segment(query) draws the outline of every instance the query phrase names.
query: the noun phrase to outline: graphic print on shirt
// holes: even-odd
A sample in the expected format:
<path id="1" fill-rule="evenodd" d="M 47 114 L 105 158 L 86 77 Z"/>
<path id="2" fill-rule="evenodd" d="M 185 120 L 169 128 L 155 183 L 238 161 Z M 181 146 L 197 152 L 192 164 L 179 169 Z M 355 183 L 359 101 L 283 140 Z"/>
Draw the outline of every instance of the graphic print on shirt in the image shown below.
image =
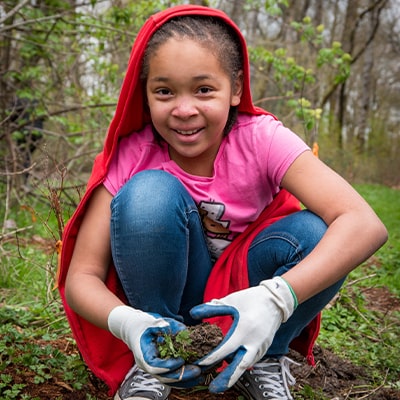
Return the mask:
<path id="1" fill-rule="evenodd" d="M 230 221 L 224 221 L 221 219 L 225 210 L 225 204 L 219 203 L 201 201 L 198 206 L 199 211 L 206 237 L 209 250 L 214 258 L 218 258 L 226 247 L 229 245 L 232 239 L 230 237 L 232 232 L 229 229 Z"/>

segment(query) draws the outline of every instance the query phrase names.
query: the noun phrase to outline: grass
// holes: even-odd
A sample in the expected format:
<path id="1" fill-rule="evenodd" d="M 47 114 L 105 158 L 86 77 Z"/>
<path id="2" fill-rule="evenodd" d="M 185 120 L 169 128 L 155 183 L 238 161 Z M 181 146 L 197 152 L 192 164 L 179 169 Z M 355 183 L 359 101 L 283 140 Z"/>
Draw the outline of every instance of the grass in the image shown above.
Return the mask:
<path id="1" fill-rule="evenodd" d="M 355 188 L 368 201 L 385 224 L 389 232 L 389 240 L 373 257 L 350 274 L 339 294 L 339 298 L 332 307 L 323 312 L 323 327 L 319 340 L 320 345 L 331 350 L 338 355 L 351 360 L 354 364 L 371 368 L 371 373 L 376 375 L 377 382 L 381 382 L 384 374 L 389 385 L 400 390 L 400 379 L 398 371 L 398 363 L 400 352 L 398 344 L 400 339 L 400 311 L 390 312 L 378 311 L 367 307 L 366 290 L 370 288 L 387 288 L 393 296 L 399 298 L 400 292 L 400 191 L 381 186 L 371 185 L 359 185 Z"/>
<path id="2" fill-rule="evenodd" d="M 51 380 L 57 379 L 72 390 L 79 390 L 89 383 L 90 377 L 86 366 L 78 353 L 74 349 L 74 345 L 58 294 L 54 287 L 57 258 L 54 245 L 59 237 L 57 219 L 53 209 L 40 192 L 20 200 L 8 210 L 0 209 L 5 216 L 3 229 L 0 235 L 0 384 L 0 399 L 39 400 L 38 396 L 24 394 L 24 379 L 30 379 L 38 385 Z M 15 381 L 15 373 L 9 374 L 10 369 L 14 371 L 16 365 L 23 380 Z M 54 346 L 55 341 L 64 344 L 62 350 Z"/>
<path id="3" fill-rule="evenodd" d="M 385 285 L 391 289 L 396 295 L 400 296 L 400 190 L 395 190 L 384 186 L 364 185 L 360 185 L 356 187 L 359 192 L 373 207 L 375 211 L 382 220 L 389 232 L 389 237 L 388 241 L 376 254 L 380 262 L 376 269 L 376 278 L 371 281 L 372 284 L 378 284 Z"/>
<path id="4" fill-rule="evenodd" d="M 13 377 L 7 373 L 7 366 L 19 364 L 24 372 L 31 374 L 38 385 L 53 376 L 62 376 L 64 383 L 77 390 L 88 384 L 89 375 L 78 354 L 60 351 L 50 345 L 55 338 L 64 338 L 67 345 L 71 341 L 69 328 L 63 313 L 57 291 L 53 290 L 56 265 L 55 242 L 58 238 L 58 219 L 48 201 L 43 202 L 43 195 L 36 197 L 32 196 L 6 210 L 0 209 L 10 227 L 1 233 L 0 241 L 0 398 L 5 399 L 19 398 L 28 400 L 41 398 L 22 395 L 24 383 L 13 381 Z M 371 287 L 387 288 L 394 296 L 400 296 L 400 191 L 377 185 L 359 185 L 355 188 L 366 198 L 389 229 L 389 241 L 372 259 L 351 273 L 339 297 L 332 307 L 324 312 L 323 328 L 318 343 L 358 365 L 368 366 L 376 377 L 377 385 L 381 384 L 383 375 L 388 386 L 400 389 L 398 370 L 400 332 L 398 328 L 400 321 L 399 312 L 387 313 L 368 309 L 364 290 Z M 305 387 L 305 398 L 323 399 L 321 394 L 309 387 Z"/>
<path id="5" fill-rule="evenodd" d="M 37 324 L 39 329 L 33 329 L 29 328 L 29 324 L 34 324 L 38 322 L 38 316 L 28 310 L 14 307 L 2 307 L 0 314 L 0 318 L 3 322 L 0 331 L 1 339 L 0 346 L 1 358 L 2 362 L 0 380 L 0 393 L 7 396 L 6 398 L 13 398 L 11 394 L 17 395 L 24 386 L 24 383 L 13 383 L 11 386 L 9 380 L 10 375 L 5 373 L 7 366 L 11 363 L 21 366 L 21 371 L 24 371 L 24 375 L 32 374 L 34 383 L 40 384 L 58 375 L 63 376 L 63 381 L 67 383 L 72 389 L 80 390 L 86 382 L 87 376 L 86 368 L 84 364 L 77 353 L 68 354 L 62 349 L 55 348 L 52 344 L 55 339 L 59 339 L 59 335 L 53 331 L 53 333 L 45 332 L 42 328 L 41 323 Z M 66 338 L 66 342 L 70 341 L 72 345 L 72 339 Z M 7 389 L 3 392 L 1 392 L 2 387 Z M 31 340 L 26 340 L 28 335 Z"/>

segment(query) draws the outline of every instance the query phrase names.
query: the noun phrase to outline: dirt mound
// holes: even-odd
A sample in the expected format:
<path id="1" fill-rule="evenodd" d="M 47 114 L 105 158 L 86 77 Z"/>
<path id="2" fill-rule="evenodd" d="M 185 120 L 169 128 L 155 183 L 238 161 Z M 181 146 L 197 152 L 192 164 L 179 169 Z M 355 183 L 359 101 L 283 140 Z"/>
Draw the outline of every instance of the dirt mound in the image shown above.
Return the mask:
<path id="1" fill-rule="evenodd" d="M 374 383 L 369 371 L 365 368 L 356 366 L 328 351 L 317 346 L 315 350 L 316 367 L 307 366 L 302 356 L 293 352 L 289 356 L 294 360 L 302 365 L 290 368 L 297 381 L 293 391 L 294 397 L 298 399 L 303 399 L 295 394 L 301 390 L 303 394 L 306 387 L 312 388 L 309 399 L 319 399 L 312 392 L 316 392 L 329 399 L 340 400 L 354 399 L 383 400 L 400 400 L 400 391 L 386 388 L 382 385 L 377 387 Z M 106 388 L 103 383 L 91 375 L 91 382 L 78 390 L 73 390 L 71 386 L 63 381 L 63 376 L 55 376 L 43 382 L 35 382 L 35 374 L 27 367 L 10 363 L 1 373 L 12 377 L 9 388 L 3 386 L 0 390 L 1 398 L 7 399 L 3 394 L 15 384 L 25 384 L 24 393 L 34 398 L 45 400 L 61 399 L 66 400 L 86 400 L 90 395 L 92 399 L 104 400 L 109 399 Z M 169 400 L 237 400 L 239 395 L 234 389 L 218 395 L 209 393 L 206 388 L 194 388 L 196 389 L 179 390 L 173 389 Z M 65 338 L 58 341 L 52 341 L 52 347 L 75 353 L 78 350 L 70 345 L 66 346 Z"/>
<path id="2" fill-rule="evenodd" d="M 350 362 L 339 357 L 329 351 L 316 346 L 314 352 L 316 362 L 316 366 L 312 367 L 304 363 L 302 356 L 295 353 L 290 353 L 293 360 L 301 362 L 301 366 L 294 366 L 291 370 L 297 381 L 295 387 L 296 390 L 303 389 L 307 386 L 312 387 L 314 391 L 319 392 L 329 399 L 336 400 L 349 399 L 400 400 L 400 391 L 396 391 L 380 386 L 375 385 L 370 371 L 364 367 L 356 366 Z M 381 380 L 384 381 L 384 376 Z"/>

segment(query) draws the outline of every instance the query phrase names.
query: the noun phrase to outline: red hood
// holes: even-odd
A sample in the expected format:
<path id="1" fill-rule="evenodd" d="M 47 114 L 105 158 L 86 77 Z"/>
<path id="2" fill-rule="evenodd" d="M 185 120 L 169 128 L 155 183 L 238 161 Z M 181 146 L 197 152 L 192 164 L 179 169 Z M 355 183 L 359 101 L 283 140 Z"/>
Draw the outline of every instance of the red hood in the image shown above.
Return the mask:
<path id="1" fill-rule="evenodd" d="M 254 106 L 252 102 L 250 83 L 249 63 L 246 42 L 239 29 L 228 17 L 224 12 L 214 9 L 200 6 L 190 5 L 183 5 L 168 9 L 150 17 L 139 32 L 133 47 L 125 77 L 121 90 L 117 106 L 115 115 L 111 123 L 107 136 L 104 149 L 106 166 L 108 164 L 115 150 L 119 137 L 127 135 L 133 131 L 141 130 L 145 124 L 149 122 L 149 116 L 144 109 L 143 96 L 143 89 L 139 82 L 140 71 L 142 63 L 137 61 L 143 59 L 143 55 L 147 44 L 154 32 L 162 25 L 169 20 L 174 17 L 193 14 L 217 17 L 223 20 L 235 30 L 240 40 L 244 57 L 243 73 L 244 77 L 244 82 L 243 93 L 239 107 L 239 111 L 252 114 L 266 114 L 266 111 Z"/>

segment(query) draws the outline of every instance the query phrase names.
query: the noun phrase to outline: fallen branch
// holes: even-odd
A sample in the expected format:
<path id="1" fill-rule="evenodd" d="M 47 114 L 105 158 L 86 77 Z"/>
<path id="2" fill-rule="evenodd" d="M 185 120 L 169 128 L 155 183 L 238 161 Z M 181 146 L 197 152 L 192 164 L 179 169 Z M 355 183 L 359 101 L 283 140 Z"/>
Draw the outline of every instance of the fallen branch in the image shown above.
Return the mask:
<path id="1" fill-rule="evenodd" d="M 355 392 L 352 394 L 358 394 L 367 393 L 361 397 L 358 397 L 358 400 L 366 399 L 367 398 L 378 391 L 385 386 L 389 370 L 387 368 L 386 373 L 383 382 L 377 387 L 372 390 L 368 391 L 361 391 Z"/>
<path id="2" fill-rule="evenodd" d="M 352 286 L 356 284 L 361 281 L 369 279 L 374 277 L 378 275 L 375 273 L 365 276 L 359 278 L 349 282 L 346 284 L 346 288 L 348 286 Z"/>
<path id="3" fill-rule="evenodd" d="M 33 228 L 32 224 L 31 226 L 26 227 L 22 228 L 19 228 L 15 230 L 5 233 L 1 234 L 0 237 L 0 241 L 1 241 L 6 238 L 14 235 L 19 233 Z"/>

